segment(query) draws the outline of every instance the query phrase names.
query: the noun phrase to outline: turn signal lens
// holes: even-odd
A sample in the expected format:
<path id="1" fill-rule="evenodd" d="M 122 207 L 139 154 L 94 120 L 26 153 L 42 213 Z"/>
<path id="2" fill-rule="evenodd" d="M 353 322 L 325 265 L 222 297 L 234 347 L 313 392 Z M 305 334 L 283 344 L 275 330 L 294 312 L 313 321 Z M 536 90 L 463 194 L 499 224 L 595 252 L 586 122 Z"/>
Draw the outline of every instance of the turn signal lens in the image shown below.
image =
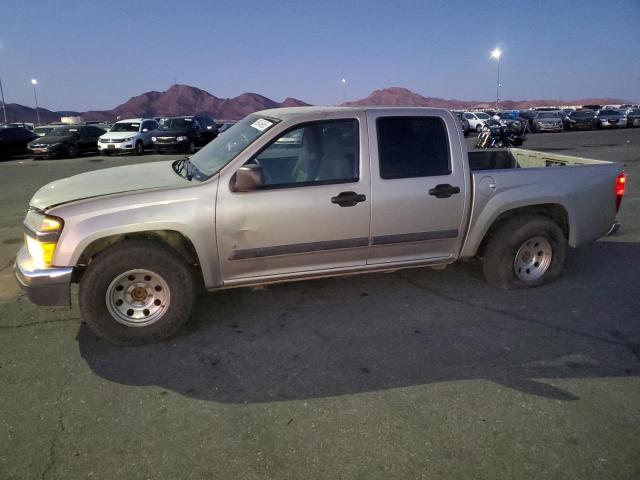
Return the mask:
<path id="1" fill-rule="evenodd" d="M 49 243 L 51 242 L 44 243 L 37 240 L 27 235 L 25 235 L 26 241 L 27 249 L 31 257 L 36 268 L 43 269 L 51 265 L 56 245 L 56 243 Z"/>

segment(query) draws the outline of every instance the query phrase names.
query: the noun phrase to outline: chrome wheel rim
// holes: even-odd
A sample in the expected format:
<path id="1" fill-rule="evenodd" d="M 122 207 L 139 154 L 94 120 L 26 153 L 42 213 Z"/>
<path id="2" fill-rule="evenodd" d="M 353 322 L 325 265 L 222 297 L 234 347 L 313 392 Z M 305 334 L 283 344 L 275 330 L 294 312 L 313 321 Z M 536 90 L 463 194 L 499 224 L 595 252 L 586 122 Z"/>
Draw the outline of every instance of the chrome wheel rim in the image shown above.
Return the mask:
<path id="1" fill-rule="evenodd" d="M 107 288 L 106 297 L 106 305 L 109 312 L 116 321 L 128 327 L 141 327 L 150 325 L 158 321 L 164 316 L 170 305 L 170 292 L 167 282 L 157 273 L 143 269 L 136 269 L 127 271 L 116 277 Z"/>
<path id="2" fill-rule="evenodd" d="M 553 255 L 553 251 L 550 242 L 545 238 L 540 236 L 536 236 L 524 242 L 517 251 L 514 261 L 514 268 L 516 276 L 521 280 L 527 282 L 538 280 L 546 273 L 551 263 Z"/>

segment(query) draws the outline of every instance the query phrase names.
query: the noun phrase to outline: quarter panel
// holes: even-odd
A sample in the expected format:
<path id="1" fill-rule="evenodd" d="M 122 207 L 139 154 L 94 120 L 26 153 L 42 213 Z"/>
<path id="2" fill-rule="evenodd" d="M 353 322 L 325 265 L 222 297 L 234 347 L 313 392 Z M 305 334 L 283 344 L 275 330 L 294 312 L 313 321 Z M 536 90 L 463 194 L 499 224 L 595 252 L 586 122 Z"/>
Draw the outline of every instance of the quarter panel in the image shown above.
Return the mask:
<path id="1" fill-rule="evenodd" d="M 503 213 L 517 208 L 542 204 L 558 204 L 566 210 L 569 223 L 569 245 L 575 247 L 596 240 L 606 234 L 615 220 L 615 198 L 614 193 L 615 179 L 621 168 L 614 164 L 600 164 L 559 167 L 529 168 L 477 172 L 472 174 L 474 200 L 468 234 L 461 255 L 466 258 L 474 256 L 486 233 L 496 219 Z M 489 176 L 496 185 L 495 192 L 480 187 L 480 181 Z"/>

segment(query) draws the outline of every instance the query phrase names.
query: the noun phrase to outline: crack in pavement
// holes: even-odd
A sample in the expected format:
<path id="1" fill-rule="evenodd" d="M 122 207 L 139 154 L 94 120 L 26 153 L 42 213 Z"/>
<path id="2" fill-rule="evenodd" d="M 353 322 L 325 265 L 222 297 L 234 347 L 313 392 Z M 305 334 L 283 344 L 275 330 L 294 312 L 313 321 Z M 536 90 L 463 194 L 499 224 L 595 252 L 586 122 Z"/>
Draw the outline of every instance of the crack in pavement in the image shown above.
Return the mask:
<path id="1" fill-rule="evenodd" d="M 635 343 L 614 340 L 571 328 L 552 324 L 541 320 L 534 319 L 515 313 L 457 298 L 446 294 L 421 284 L 405 275 L 400 274 L 399 277 L 407 283 L 414 287 L 428 292 L 436 296 L 449 301 L 467 306 L 481 309 L 486 311 L 503 315 L 524 322 L 541 326 L 568 334 L 585 337 L 612 345 L 626 347 L 639 362 L 640 360 L 640 345 Z"/>
<path id="2" fill-rule="evenodd" d="M 55 451 L 59 435 L 65 431 L 64 418 L 64 414 L 60 405 L 60 401 L 65 390 L 71 378 L 69 374 L 63 383 L 57 396 L 54 405 L 58 412 L 57 427 L 51 442 L 49 449 L 49 460 L 41 475 L 41 480 L 45 480 L 47 476 L 56 463 L 56 456 Z"/>
<path id="3" fill-rule="evenodd" d="M 0 330 L 19 329 L 34 326 L 46 324 L 59 323 L 64 323 L 68 322 L 81 320 L 81 317 L 73 317 L 71 318 L 60 319 L 46 320 L 26 323 L 14 325 L 0 325 Z"/>

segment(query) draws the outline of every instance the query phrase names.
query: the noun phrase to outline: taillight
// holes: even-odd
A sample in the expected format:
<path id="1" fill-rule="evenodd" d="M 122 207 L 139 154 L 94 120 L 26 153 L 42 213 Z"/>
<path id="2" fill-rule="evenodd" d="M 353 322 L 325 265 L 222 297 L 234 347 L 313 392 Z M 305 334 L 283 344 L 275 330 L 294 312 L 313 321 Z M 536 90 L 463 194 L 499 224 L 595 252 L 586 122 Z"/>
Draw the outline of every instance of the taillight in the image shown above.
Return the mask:
<path id="1" fill-rule="evenodd" d="M 626 174 L 622 171 L 616 178 L 615 192 L 616 200 L 616 213 L 619 210 L 623 196 L 624 196 L 626 184 Z"/>

